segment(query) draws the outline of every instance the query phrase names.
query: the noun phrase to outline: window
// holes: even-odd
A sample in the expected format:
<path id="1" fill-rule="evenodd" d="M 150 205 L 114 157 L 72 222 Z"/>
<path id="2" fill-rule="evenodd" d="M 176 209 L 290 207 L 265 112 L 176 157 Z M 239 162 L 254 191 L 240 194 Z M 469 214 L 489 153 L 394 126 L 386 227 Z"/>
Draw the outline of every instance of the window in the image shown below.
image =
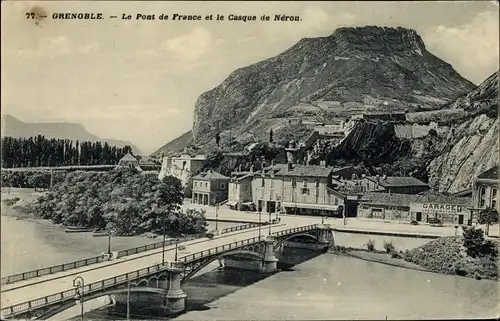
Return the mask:
<path id="1" fill-rule="evenodd" d="M 480 190 L 480 202 L 479 207 L 484 207 L 485 205 L 485 200 L 486 188 L 484 187 L 483 186 Z"/>
<path id="2" fill-rule="evenodd" d="M 198 182 L 195 182 L 194 185 L 196 188 L 198 186 Z"/>
<path id="3" fill-rule="evenodd" d="M 496 208 L 497 204 L 497 190 L 496 188 L 492 188 L 491 195 L 491 206 L 492 208 Z"/>
<path id="4" fill-rule="evenodd" d="M 307 179 L 304 179 L 303 183 L 303 187 L 307 187 L 308 182 Z"/>
<path id="5" fill-rule="evenodd" d="M 225 189 L 225 183 L 223 182 L 222 181 L 220 185 L 221 189 Z"/>
<path id="6" fill-rule="evenodd" d="M 302 188 L 302 194 L 305 195 L 309 195 L 309 189 L 307 188 Z"/>
<path id="7" fill-rule="evenodd" d="M 295 189 L 296 185 L 296 179 L 294 178 L 292 178 L 292 187 L 294 187 Z"/>
<path id="8" fill-rule="evenodd" d="M 319 188 L 319 180 L 316 180 L 315 183 L 315 187 L 318 188 Z"/>
<path id="9" fill-rule="evenodd" d="M 209 187 L 208 186 L 208 183 L 205 183 L 205 188 Z"/>
<path id="10" fill-rule="evenodd" d="M 265 185 L 265 179 L 263 178 L 261 178 L 261 187 L 264 187 Z"/>
<path id="11" fill-rule="evenodd" d="M 270 188 L 274 188 L 274 181 L 272 178 L 270 181 Z"/>

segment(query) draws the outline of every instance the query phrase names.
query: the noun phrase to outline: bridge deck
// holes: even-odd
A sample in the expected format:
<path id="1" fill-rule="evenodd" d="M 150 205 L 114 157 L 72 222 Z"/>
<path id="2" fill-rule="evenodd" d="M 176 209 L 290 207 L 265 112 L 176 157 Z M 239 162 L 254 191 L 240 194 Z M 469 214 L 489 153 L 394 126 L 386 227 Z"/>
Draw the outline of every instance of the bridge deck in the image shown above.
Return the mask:
<path id="1" fill-rule="evenodd" d="M 161 263 L 162 259 L 161 249 L 146 252 L 109 262 L 100 263 L 68 271 L 45 276 L 2 286 L 1 305 L 2 309 L 21 303 L 71 289 L 73 288 L 73 280 L 77 275 L 83 277 L 85 284 L 89 284 L 144 268 Z M 180 243 L 186 245 L 186 250 L 179 253 L 179 258 L 194 253 L 233 242 L 247 239 L 258 236 L 258 228 L 253 228 L 248 230 L 240 231 L 233 233 L 224 234 L 213 239 L 204 241 L 196 240 Z M 272 227 L 272 232 L 276 232 L 305 225 L 306 224 L 294 223 L 282 224 Z M 165 253 L 165 261 L 173 261 L 175 255 L 174 247 L 170 246 Z M 268 227 L 261 227 L 262 236 L 268 235 Z"/>

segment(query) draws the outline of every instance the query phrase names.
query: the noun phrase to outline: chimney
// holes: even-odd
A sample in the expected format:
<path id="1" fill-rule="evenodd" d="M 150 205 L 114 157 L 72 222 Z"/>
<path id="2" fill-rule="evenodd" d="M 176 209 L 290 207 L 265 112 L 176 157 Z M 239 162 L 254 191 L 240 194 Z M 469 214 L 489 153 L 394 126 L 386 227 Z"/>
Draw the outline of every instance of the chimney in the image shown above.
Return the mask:
<path id="1" fill-rule="evenodd" d="M 321 161 L 320 162 L 320 166 L 322 167 L 326 167 L 326 162 L 327 161 L 323 160 Z"/>
<path id="2" fill-rule="evenodd" d="M 292 171 L 293 167 L 293 163 L 289 162 L 287 164 L 287 171 L 290 172 Z"/>

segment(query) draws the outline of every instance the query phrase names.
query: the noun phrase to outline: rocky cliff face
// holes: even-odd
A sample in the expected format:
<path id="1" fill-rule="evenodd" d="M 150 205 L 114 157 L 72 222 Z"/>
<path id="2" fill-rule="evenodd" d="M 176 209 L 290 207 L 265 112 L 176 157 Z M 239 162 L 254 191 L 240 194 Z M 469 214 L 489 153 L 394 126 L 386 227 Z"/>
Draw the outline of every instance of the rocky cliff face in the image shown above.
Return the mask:
<path id="1" fill-rule="evenodd" d="M 328 37 L 309 38 L 303 39 L 280 55 L 234 71 L 222 84 L 200 96 L 195 106 L 193 133 L 194 144 L 207 146 L 214 138 L 216 132 L 232 129 L 232 137 L 244 137 L 248 141 L 264 140 L 270 128 L 284 126 L 282 120 L 308 112 L 319 118 L 334 114 L 354 113 L 364 109 L 396 110 L 411 110 L 423 107 L 430 109 L 435 108 L 475 88 L 473 84 L 460 76 L 450 65 L 428 52 L 420 36 L 413 30 L 398 28 L 364 27 L 360 28 L 340 28 Z"/>
<path id="2" fill-rule="evenodd" d="M 430 185 L 443 192 L 454 193 L 471 187 L 473 177 L 487 169 L 499 163 L 499 123 L 497 111 L 498 107 L 498 72 L 490 77 L 476 89 L 452 102 L 448 107 L 453 108 L 461 108 L 465 110 L 469 118 L 450 126 L 445 138 L 440 147 L 444 151 L 431 162 L 428 168 Z"/>

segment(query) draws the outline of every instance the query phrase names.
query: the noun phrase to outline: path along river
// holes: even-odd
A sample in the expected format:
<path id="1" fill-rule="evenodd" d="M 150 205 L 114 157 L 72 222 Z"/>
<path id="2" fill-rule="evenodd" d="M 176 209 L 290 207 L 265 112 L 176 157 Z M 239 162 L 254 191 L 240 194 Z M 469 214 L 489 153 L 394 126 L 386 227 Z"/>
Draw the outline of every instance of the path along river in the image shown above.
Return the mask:
<path id="1" fill-rule="evenodd" d="M 255 273 L 232 271 L 210 271 L 187 282 L 184 287 L 189 296 L 187 303 L 189 311 L 177 318 L 186 320 L 203 319 L 247 320 L 252 319 L 282 320 L 305 319 L 391 319 L 468 318 L 493 317 L 498 315 L 499 287 L 497 282 L 442 275 L 394 267 L 333 254 L 324 254 L 301 263 L 289 270 L 275 274 L 264 279 Z M 2 250 L 2 276 L 17 272 L 97 255 L 106 249 L 107 241 L 84 234 L 67 234 L 56 227 L 2 216 L 1 226 Z M 370 238 L 380 247 L 384 240 L 391 240 L 398 249 L 414 248 L 428 240 L 336 233 L 337 245 L 352 246 L 361 246 Z M 113 245 L 121 249 L 158 241 L 145 238 L 113 238 Z M 134 318 L 145 319 L 148 315 L 141 313 Z M 107 314 L 103 312 L 93 317 L 102 317 Z M 298 253 L 297 259 L 302 261 L 301 255 L 309 255 Z M 116 319 L 116 315 L 107 318 Z"/>

